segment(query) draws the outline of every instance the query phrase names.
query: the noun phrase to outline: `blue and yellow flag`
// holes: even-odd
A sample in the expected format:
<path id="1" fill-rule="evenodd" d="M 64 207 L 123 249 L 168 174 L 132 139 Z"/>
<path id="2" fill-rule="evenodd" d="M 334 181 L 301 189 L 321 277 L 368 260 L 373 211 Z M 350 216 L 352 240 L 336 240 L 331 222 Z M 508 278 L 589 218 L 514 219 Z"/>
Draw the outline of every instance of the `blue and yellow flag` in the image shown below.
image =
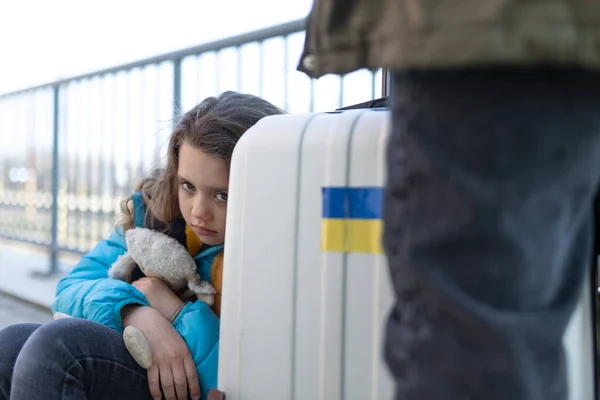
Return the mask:
<path id="1" fill-rule="evenodd" d="M 383 187 L 324 187 L 322 191 L 322 230 L 321 247 L 322 251 L 337 252 L 373 253 L 378 254 L 383 253 L 381 241 L 383 228 L 382 211 Z"/>

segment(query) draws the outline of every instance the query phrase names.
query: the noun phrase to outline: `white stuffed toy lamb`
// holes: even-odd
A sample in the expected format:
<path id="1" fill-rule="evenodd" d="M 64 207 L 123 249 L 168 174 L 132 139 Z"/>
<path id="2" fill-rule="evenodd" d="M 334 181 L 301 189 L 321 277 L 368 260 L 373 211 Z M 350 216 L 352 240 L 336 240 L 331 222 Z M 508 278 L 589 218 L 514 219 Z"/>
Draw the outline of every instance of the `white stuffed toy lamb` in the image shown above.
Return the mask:
<path id="1" fill-rule="evenodd" d="M 212 306 L 214 302 L 215 289 L 208 281 L 202 281 L 196 270 L 196 264 L 184 246 L 171 237 L 159 232 L 144 228 L 134 228 L 126 231 L 125 238 L 128 252 L 117 259 L 108 271 L 109 277 L 120 280 L 129 281 L 136 266 L 148 277 L 155 277 L 161 279 L 175 292 L 182 290 L 186 287 L 202 301 Z M 147 369 L 152 365 L 152 357 L 150 348 L 142 332 L 133 326 L 129 326 L 124 329 L 123 335 L 125 345 L 132 356 L 140 366 Z M 63 313 L 54 313 L 54 319 L 71 317 Z"/>

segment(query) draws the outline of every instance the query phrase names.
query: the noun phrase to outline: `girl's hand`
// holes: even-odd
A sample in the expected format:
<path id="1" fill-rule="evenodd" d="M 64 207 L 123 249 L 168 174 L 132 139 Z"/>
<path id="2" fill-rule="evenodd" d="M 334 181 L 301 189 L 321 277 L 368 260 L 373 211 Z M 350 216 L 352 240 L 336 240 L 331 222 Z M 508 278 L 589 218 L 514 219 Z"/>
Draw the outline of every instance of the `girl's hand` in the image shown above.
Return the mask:
<path id="1" fill-rule="evenodd" d="M 183 339 L 167 319 L 156 310 L 150 307 L 136 305 L 125 307 L 122 312 L 123 327 L 132 325 L 144 334 L 152 352 L 152 365 L 147 371 L 149 388 L 152 395 L 155 399 L 160 400 L 163 394 L 166 400 L 188 400 L 188 389 L 192 399 L 200 399 L 200 392 L 199 381 L 195 365 L 187 346 Z"/>
<path id="2" fill-rule="evenodd" d="M 156 278 L 142 277 L 131 284 L 144 294 L 150 305 L 153 308 L 166 318 L 172 322 L 179 310 L 183 307 L 184 303 L 161 279 Z"/>

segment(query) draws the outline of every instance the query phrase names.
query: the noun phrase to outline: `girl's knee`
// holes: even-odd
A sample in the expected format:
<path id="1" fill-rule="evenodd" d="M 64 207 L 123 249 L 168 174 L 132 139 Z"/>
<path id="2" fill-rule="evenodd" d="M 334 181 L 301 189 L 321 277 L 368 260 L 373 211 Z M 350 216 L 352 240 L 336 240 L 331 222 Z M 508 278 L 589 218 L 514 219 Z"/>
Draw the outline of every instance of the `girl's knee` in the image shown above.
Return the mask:
<path id="1" fill-rule="evenodd" d="M 33 333 L 27 342 L 26 347 L 35 347 L 37 352 L 43 352 L 57 348 L 68 350 L 86 340 L 86 331 L 89 331 L 88 325 L 93 323 L 87 320 L 72 318 L 66 318 L 53 321 L 42 326 Z"/>
<path id="2" fill-rule="evenodd" d="M 26 324 L 18 324 L 10 326 L 0 330 L 0 365 L 2 365 L 6 362 L 10 362 L 14 363 L 14 361 L 29 338 L 36 330 L 40 328 L 41 324 L 32 324 L 28 323 Z"/>
<path id="3" fill-rule="evenodd" d="M 116 335 L 121 339 L 120 334 L 102 325 L 88 320 L 75 318 L 65 318 L 56 320 L 42 326 L 33 333 L 25 345 L 23 351 L 28 353 L 32 356 L 43 354 L 47 357 L 63 357 L 71 358 L 89 354 L 90 348 L 94 348 L 97 343 L 112 335 Z"/>
<path id="4" fill-rule="evenodd" d="M 86 342 L 89 338 L 81 327 L 91 322 L 79 319 L 61 319 L 53 321 L 38 328 L 29 338 L 24 345 L 15 363 L 15 375 L 36 373 L 52 366 L 60 369 L 73 364 L 77 357 L 85 353 L 86 346 Z"/>
<path id="5" fill-rule="evenodd" d="M 0 330 L 0 399 L 8 399 L 9 397 L 13 371 L 17 358 L 26 342 L 35 330 L 39 328 L 40 324 L 16 324 Z"/>
<path id="6" fill-rule="evenodd" d="M 23 323 L 12 325 L 0 330 L 0 344 L 4 344 L 5 342 L 16 343 L 24 343 L 35 330 L 39 328 L 42 324 L 26 323 Z"/>

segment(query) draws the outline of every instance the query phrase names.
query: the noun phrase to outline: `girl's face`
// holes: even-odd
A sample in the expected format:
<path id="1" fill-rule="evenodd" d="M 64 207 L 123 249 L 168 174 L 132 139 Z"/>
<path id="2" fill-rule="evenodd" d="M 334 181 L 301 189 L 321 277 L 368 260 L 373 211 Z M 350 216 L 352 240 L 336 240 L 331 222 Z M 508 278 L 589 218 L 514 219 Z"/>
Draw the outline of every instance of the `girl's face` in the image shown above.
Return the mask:
<path id="1" fill-rule="evenodd" d="M 180 211 L 186 222 L 196 234 L 203 243 L 210 245 L 220 244 L 224 242 L 229 174 L 225 161 L 218 157 L 204 153 L 201 149 L 193 147 L 184 141 L 179 149 L 178 174 L 178 192 Z"/>

